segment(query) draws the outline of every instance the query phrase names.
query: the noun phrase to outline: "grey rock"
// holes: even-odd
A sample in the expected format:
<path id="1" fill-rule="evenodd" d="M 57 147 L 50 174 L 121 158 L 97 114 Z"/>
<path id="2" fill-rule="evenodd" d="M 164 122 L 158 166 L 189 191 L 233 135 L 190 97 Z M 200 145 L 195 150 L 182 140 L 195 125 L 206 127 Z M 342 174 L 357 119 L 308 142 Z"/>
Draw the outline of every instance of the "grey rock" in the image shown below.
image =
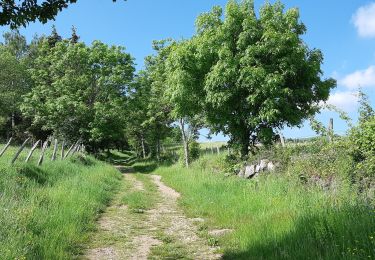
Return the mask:
<path id="1" fill-rule="evenodd" d="M 260 170 L 263 171 L 267 169 L 267 166 L 270 161 L 267 159 L 263 159 L 262 161 L 261 159 L 259 166 L 260 166 Z"/>
<path id="2" fill-rule="evenodd" d="M 239 173 L 238 174 L 239 177 L 244 178 L 245 173 L 244 170 L 245 169 L 240 169 Z"/>
<path id="3" fill-rule="evenodd" d="M 261 169 L 260 165 L 256 165 L 255 170 L 256 173 L 258 173 L 262 170 Z"/>
<path id="4" fill-rule="evenodd" d="M 250 178 L 254 176 L 256 174 L 255 169 L 255 165 L 248 165 L 250 166 L 246 166 L 245 171 L 244 177 L 246 178 Z"/>
<path id="5" fill-rule="evenodd" d="M 267 170 L 270 171 L 274 171 L 276 168 L 275 164 L 271 161 L 269 162 L 268 162 L 267 166 Z"/>

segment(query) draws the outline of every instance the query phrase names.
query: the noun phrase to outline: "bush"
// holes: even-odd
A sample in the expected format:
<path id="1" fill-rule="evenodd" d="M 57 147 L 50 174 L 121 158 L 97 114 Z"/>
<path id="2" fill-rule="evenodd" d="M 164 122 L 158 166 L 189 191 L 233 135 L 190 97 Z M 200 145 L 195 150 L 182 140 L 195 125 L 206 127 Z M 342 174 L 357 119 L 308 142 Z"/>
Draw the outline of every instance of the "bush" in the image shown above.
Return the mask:
<path id="1" fill-rule="evenodd" d="M 352 147 L 352 153 L 353 157 L 356 162 L 360 162 L 364 161 L 368 158 L 375 156 L 375 115 L 368 120 L 364 122 L 360 123 L 358 127 L 353 128 L 350 135 L 350 139 Z"/>
<path id="2" fill-rule="evenodd" d="M 299 178 L 304 183 L 306 183 L 321 186 L 325 188 L 330 187 L 338 182 L 349 182 L 353 167 L 353 161 L 348 151 L 349 143 L 347 139 L 343 139 L 332 143 L 326 143 L 320 147 L 320 150 L 300 156 L 295 158 L 288 167 L 287 171 L 289 175 Z"/>
<path id="3" fill-rule="evenodd" d="M 197 141 L 193 140 L 192 140 L 190 141 L 189 142 L 189 155 L 188 153 L 190 163 L 193 162 L 199 158 L 200 154 L 200 145 Z M 178 153 L 179 161 L 181 163 L 184 165 L 185 163 L 184 158 L 184 150 L 185 149 L 181 148 Z"/>
<path id="4" fill-rule="evenodd" d="M 371 201 L 374 197 L 375 191 L 375 116 L 371 116 L 365 120 L 361 120 L 359 126 L 353 128 L 350 134 L 351 154 L 356 164 L 353 173 L 353 179 L 357 182 L 361 192 Z"/>
<path id="5" fill-rule="evenodd" d="M 200 154 L 200 144 L 194 140 L 189 142 L 189 158 L 191 162 L 197 160 L 199 158 Z"/>

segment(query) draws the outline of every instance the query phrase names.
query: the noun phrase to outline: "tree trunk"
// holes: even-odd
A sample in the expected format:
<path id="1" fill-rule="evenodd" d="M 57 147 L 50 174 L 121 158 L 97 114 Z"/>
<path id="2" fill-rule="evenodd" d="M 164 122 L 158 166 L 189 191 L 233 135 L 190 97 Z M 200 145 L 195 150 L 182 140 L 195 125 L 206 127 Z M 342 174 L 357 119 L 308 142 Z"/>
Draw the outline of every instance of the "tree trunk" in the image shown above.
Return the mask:
<path id="1" fill-rule="evenodd" d="M 11 129 L 12 137 L 14 135 L 15 123 L 15 114 L 16 113 L 12 112 L 11 117 Z"/>
<path id="2" fill-rule="evenodd" d="M 160 140 L 158 137 L 157 142 L 157 159 L 159 162 L 160 158 Z"/>
<path id="3" fill-rule="evenodd" d="M 244 131 L 241 137 L 240 143 L 241 145 L 241 156 L 242 158 L 246 158 L 247 157 L 249 153 L 250 137 L 249 131 Z"/>
<path id="4" fill-rule="evenodd" d="M 188 139 L 186 135 L 185 128 L 185 124 L 183 119 L 180 119 L 180 127 L 182 135 L 183 144 L 184 150 L 184 155 L 185 165 L 188 169 L 189 165 L 189 152 Z"/>
<path id="5" fill-rule="evenodd" d="M 142 134 L 141 138 L 141 142 L 142 148 L 143 159 L 146 159 L 146 155 L 145 148 L 144 138 Z"/>

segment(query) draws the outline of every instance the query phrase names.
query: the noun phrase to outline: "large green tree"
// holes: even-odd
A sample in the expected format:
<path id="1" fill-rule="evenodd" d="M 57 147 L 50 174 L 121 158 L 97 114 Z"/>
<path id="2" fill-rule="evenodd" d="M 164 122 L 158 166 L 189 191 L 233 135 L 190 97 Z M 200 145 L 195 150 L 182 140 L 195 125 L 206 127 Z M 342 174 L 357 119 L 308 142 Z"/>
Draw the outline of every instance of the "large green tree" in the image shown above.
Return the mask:
<path id="1" fill-rule="evenodd" d="M 204 99 L 204 92 L 202 85 L 205 75 L 205 70 L 201 67 L 206 63 L 202 62 L 206 59 L 200 59 L 195 38 L 190 40 L 186 40 L 172 45 L 170 52 L 166 61 L 166 97 L 168 98 L 172 108 L 171 113 L 172 116 L 179 124 L 181 132 L 184 150 L 184 160 L 187 168 L 189 165 L 189 144 L 196 135 L 198 129 L 202 122 Z"/>
<path id="2" fill-rule="evenodd" d="M 19 108 L 22 101 L 22 95 L 26 94 L 32 88 L 32 82 L 29 74 L 27 71 L 29 64 L 29 46 L 26 41 L 25 37 L 20 34 L 16 29 L 12 31 L 3 34 L 4 43 L 0 44 L 0 103 L 2 122 L 2 135 L 7 137 L 8 136 L 18 137 L 22 138 L 23 133 L 26 130 L 23 124 L 20 124 L 22 120 Z"/>
<path id="3" fill-rule="evenodd" d="M 46 130 L 51 130 L 57 136 L 61 136 L 72 141 L 80 139 L 90 148 L 94 151 L 100 148 L 107 148 L 109 144 L 122 136 L 124 117 L 124 103 L 129 85 L 133 78 L 134 68 L 133 59 L 128 53 L 124 52 L 124 48 L 114 46 L 110 47 L 98 41 L 93 42 L 91 46 L 87 46 L 83 43 L 72 43 L 66 39 L 51 47 L 48 39 L 43 42 L 33 68 L 29 70 L 36 85 L 30 94 L 26 95 L 22 108 L 24 114 L 32 119 L 34 125 L 40 126 Z"/>
<path id="4" fill-rule="evenodd" d="M 149 152 L 153 156 L 160 157 L 163 142 L 165 142 L 166 138 L 171 136 L 172 131 L 171 104 L 165 95 L 166 89 L 166 60 L 170 51 L 169 47 L 170 43 L 167 39 L 160 41 L 155 41 L 153 45 L 156 54 L 146 57 L 145 62 L 145 70 L 140 72 L 133 83 L 133 87 L 129 101 L 128 116 L 129 124 L 127 124 L 127 128 L 130 135 L 130 140 L 135 147 L 141 147 L 139 149 L 145 158 Z"/>
<path id="5" fill-rule="evenodd" d="M 8 132 L 6 128 L 4 134 L 8 136 L 15 134 L 16 118 L 19 114 L 19 107 L 22 101 L 22 95 L 26 93 L 30 90 L 30 78 L 27 72 L 27 68 L 23 62 L 16 59 L 17 58 L 4 47 L 0 45 L 0 102 L 1 114 L 3 126 L 8 122 L 10 122 L 10 127 Z"/>
<path id="6" fill-rule="evenodd" d="M 327 99 L 336 82 L 332 79 L 323 80 L 321 66 L 324 57 L 319 49 L 309 49 L 301 37 L 307 31 L 304 25 L 300 20 L 298 9 L 290 9 L 284 12 L 284 6 L 279 2 L 272 4 L 267 3 L 261 8 L 258 18 L 255 12 L 253 0 L 245 0 L 241 2 L 229 1 L 226 7 L 225 17 L 222 22 L 211 22 L 218 20 L 220 13 L 216 7 L 203 21 L 211 21 L 206 27 L 201 21 L 198 37 L 202 38 L 201 49 L 206 50 L 208 45 L 212 46 L 210 50 L 217 53 L 216 57 L 210 55 L 210 60 L 214 61 L 207 72 L 203 86 L 205 93 L 205 109 L 210 128 L 217 132 L 221 131 L 231 137 L 231 143 L 239 145 L 242 156 L 246 156 L 249 152 L 249 148 L 253 147 L 257 142 L 270 143 L 274 136 L 276 130 L 288 126 L 300 126 L 304 120 L 318 111 L 318 103 Z"/>

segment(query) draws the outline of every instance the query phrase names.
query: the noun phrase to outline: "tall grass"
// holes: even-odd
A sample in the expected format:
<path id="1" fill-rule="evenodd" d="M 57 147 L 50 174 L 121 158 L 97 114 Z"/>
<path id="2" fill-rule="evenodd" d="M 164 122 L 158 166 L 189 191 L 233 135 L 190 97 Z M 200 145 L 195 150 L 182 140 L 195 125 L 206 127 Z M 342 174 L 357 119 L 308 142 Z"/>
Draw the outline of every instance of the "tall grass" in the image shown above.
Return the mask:
<path id="1" fill-rule="evenodd" d="M 358 196 L 355 190 L 343 182 L 333 191 L 328 191 L 316 186 L 305 186 L 287 174 L 277 174 L 262 176 L 255 180 L 245 180 L 234 177 L 226 177 L 222 173 L 213 173 L 201 166 L 219 159 L 215 156 L 207 156 L 196 162 L 189 170 L 177 165 L 170 167 L 159 167 L 155 173 L 163 176 L 163 181 L 182 193 L 181 204 L 191 217 L 202 216 L 206 218 L 208 227 L 213 228 L 232 228 L 233 232 L 219 239 L 219 244 L 223 249 L 224 259 L 375 259 L 375 211 Z"/>
<path id="2" fill-rule="evenodd" d="M 47 156 L 45 163 L 40 167 L 35 166 L 37 155 L 28 165 L 22 162 L 28 151 L 23 152 L 19 161 L 13 166 L 9 165 L 10 159 L 16 149 L 12 148 L 5 156 L 0 159 L 0 245 L 1 259 L 68 259 L 76 257 L 80 252 L 90 230 L 95 228 L 95 220 L 99 213 L 103 210 L 118 186 L 121 176 L 119 172 L 112 167 L 90 157 L 74 156 L 67 160 L 51 162 Z"/>

